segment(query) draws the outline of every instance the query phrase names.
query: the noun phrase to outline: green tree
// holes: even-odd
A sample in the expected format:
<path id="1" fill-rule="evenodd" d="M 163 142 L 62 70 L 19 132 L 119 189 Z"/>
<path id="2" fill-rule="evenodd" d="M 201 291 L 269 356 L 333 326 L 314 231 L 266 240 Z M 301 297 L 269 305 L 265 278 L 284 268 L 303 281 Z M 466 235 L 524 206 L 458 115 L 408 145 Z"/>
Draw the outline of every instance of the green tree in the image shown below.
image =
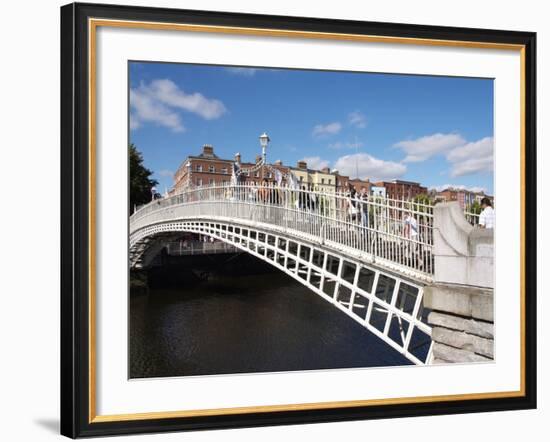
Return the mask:
<path id="1" fill-rule="evenodd" d="M 466 207 L 466 211 L 470 213 L 476 214 L 480 214 L 482 210 L 480 203 L 476 200 L 470 205 Z"/>
<path id="2" fill-rule="evenodd" d="M 132 213 L 135 206 L 143 205 L 151 200 L 151 189 L 158 184 L 158 181 L 149 177 L 154 173 L 143 165 L 143 156 L 137 149 L 133 143 L 129 145 L 130 171 L 130 213 Z"/>
<path id="3" fill-rule="evenodd" d="M 428 211 L 426 206 L 431 206 L 433 205 L 433 201 L 431 197 L 427 194 L 419 194 L 413 198 L 413 202 L 418 204 L 413 204 L 412 206 L 416 211 L 420 212 L 424 212 Z"/>

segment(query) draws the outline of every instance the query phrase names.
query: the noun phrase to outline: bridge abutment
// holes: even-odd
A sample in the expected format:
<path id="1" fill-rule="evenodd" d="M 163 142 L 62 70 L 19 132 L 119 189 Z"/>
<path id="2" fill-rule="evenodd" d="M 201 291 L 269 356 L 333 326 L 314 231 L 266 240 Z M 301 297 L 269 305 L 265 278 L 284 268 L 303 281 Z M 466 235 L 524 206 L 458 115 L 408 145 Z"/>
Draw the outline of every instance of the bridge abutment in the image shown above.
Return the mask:
<path id="1" fill-rule="evenodd" d="M 486 362 L 494 359 L 494 249 L 493 230 L 476 228 L 467 223 L 457 202 L 437 204 L 434 208 L 434 283 L 424 288 L 424 306 L 432 311 L 428 317 L 428 324 L 432 326 L 433 354 L 432 363 L 467 362 Z"/>

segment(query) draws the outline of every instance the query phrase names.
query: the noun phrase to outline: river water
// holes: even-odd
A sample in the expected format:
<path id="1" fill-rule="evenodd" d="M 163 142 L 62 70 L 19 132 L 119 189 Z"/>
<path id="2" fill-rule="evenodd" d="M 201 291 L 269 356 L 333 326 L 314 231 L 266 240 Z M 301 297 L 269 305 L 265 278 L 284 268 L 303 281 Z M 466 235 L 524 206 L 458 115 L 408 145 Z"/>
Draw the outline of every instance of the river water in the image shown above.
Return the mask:
<path id="1" fill-rule="evenodd" d="M 241 268 L 239 272 L 213 271 L 207 280 L 172 287 L 150 288 L 147 293 L 132 293 L 130 299 L 130 378 L 138 378 L 323 369 L 409 365 L 408 360 L 339 310 L 290 277 L 279 271 L 271 271 L 249 274 Z"/>

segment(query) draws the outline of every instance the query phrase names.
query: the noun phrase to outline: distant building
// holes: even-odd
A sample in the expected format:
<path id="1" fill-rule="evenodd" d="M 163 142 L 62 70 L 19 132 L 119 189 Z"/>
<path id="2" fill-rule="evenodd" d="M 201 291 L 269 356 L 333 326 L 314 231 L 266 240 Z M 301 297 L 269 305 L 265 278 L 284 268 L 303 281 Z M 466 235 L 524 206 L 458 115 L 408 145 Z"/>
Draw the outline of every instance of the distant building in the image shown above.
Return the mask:
<path id="1" fill-rule="evenodd" d="M 174 185 L 168 194 L 172 195 L 181 192 L 189 186 L 220 185 L 230 183 L 232 178 L 232 170 L 235 164 L 240 168 L 239 182 L 252 182 L 258 184 L 265 180 L 276 183 L 278 174 L 275 170 L 280 171 L 283 184 L 287 184 L 286 178 L 291 171 L 296 178 L 300 187 L 327 192 L 347 192 L 351 186 L 360 193 L 364 187 L 368 194 L 382 196 L 394 199 L 411 199 L 420 194 L 427 194 L 427 189 L 416 182 L 397 180 L 372 183 L 368 179 L 362 180 L 357 178 L 353 179 L 327 167 L 320 170 L 309 169 L 306 160 L 297 161 L 296 167 L 285 166 L 280 160 L 273 164 L 257 166 L 261 159 L 261 155 L 256 157 L 254 162 L 243 162 L 240 153 L 235 154 L 234 159 L 222 159 L 217 156 L 212 145 L 204 144 L 200 155 L 189 155 L 181 164 L 174 175 Z M 438 198 L 442 200 L 456 200 L 458 194 L 440 192 Z M 471 201 L 464 196 L 459 196 L 466 201 Z"/>
<path id="2" fill-rule="evenodd" d="M 295 176 L 301 189 L 304 185 L 307 189 L 312 183 L 312 177 L 310 177 L 309 171 L 307 167 L 307 162 L 303 160 L 299 160 L 296 167 L 291 167 L 291 171 Z"/>
<path id="3" fill-rule="evenodd" d="M 336 180 L 336 191 L 339 192 L 344 192 L 348 190 L 349 186 L 349 180 L 350 180 L 349 176 L 342 175 L 341 176 L 337 170 L 333 170 Z"/>
<path id="4" fill-rule="evenodd" d="M 405 199 L 405 200 L 414 198 L 419 195 L 428 193 L 428 189 L 417 182 L 406 181 L 400 180 L 393 180 L 391 181 L 382 181 L 374 183 L 378 187 L 384 187 L 386 190 L 386 194 L 387 198 L 392 199 L 399 199 L 397 200 Z"/>
<path id="5" fill-rule="evenodd" d="M 214 153 L 214 149 L 212 145 L 206 144 L 203 145 L 201 154 L 194 156 L 188 156 L 182 163 L 174 175 L 174 184 L 170 194 L 180 193 L 184 188 L 190 185 L 197 186 L 229 183 L 231 178 L 231 170 L 233 161 L 229 160 L 221 159 Z"/>
<path id="6" fill-rule="evenodd" d="M 364 188 L 368 195 L 369 194 L 371 193 L 371 184 L 369 180 L 368 179 L 364 180 L 363 180 L 357 178 L 355 179 L 349 179 L 348 183 L 354 188 L 356 192 L 361 193 Z"/>
<path id="7" fill-rule="evenodd" d="M 295 167 L 290 168 L 292 172 L 296 177 L 301 188 L 302 187 L 311 188 L 315 190 L 327 192 L 334 192 L 337 186 L 338 175 L 327 167 L 320 170 L 309 169 L 306 161 L 300 159 Z"/>
<path id="8" fill-rule="evenodd" d="M 470 206 L 475 202 L 481 203 L 481 198 L 488 197 L 493 203 L 493 197 L 487 195 L 483 192 L 475 192 L 464 189 L 452 188 L 448 188 L 441 191 L 435 192 L 435 200 L 445 202 L 457 201 L 462 210 L 464 210 Z"/>
<path id="9" fill-rule="evenodd" d="M 336 185 L 336 176 L 330 172 L 330 168 L 326 167 L 322 169 L 310 171 L 311 179 L 314 189 L 325 192 L 334 192 Z"/>
<path id="10" fill-rule="evenodd" d="M 242 169 L 253 169 L 257 163 L 261 160 L 261 156 L 257 156 L 254 163 L 246 162 L 242 162 L 241 156 L 238 152 L 233 160 L 221 159 L 214 153 L 214 149 L 212 145 L 205 144 L 202 148 L 201 154 L 195 156 L 191 155 L 184 160 L 174 175 L 174 183 L 172 188 L 169 193 L 171 195 L 182 192 L 187 186 L 195 186 L 227 184 L 231 182 L 232 174 L 232 168 L 235 162 Z M 249 172 L 243 171 L 240 177 L 240 182 L 251 182 L 258 183 L 262 182 L 264 178 L 271 182 L 276 182 L 276 177 L 273 169 L 279 170 L 283 176 L 288 175 L 289 167 L 284 165 L 279 160 L 273 164 L 269 166 L 263 165 L 256 170 Z"/>

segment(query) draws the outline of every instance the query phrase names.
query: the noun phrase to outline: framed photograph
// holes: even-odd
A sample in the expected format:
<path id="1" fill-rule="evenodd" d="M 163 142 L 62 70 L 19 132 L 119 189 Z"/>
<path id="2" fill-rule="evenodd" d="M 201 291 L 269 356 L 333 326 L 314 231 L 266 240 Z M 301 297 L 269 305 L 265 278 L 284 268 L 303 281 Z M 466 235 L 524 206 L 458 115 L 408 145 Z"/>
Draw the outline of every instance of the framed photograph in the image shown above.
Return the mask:
<path id="1" fill-rule="evenodd" d="M 274 425 L 536 408 L 536 245 L 535 33 L 91 4 L 72 4 L 61 7 L 61 434 L 72 438 L 121 434 Z"/>

